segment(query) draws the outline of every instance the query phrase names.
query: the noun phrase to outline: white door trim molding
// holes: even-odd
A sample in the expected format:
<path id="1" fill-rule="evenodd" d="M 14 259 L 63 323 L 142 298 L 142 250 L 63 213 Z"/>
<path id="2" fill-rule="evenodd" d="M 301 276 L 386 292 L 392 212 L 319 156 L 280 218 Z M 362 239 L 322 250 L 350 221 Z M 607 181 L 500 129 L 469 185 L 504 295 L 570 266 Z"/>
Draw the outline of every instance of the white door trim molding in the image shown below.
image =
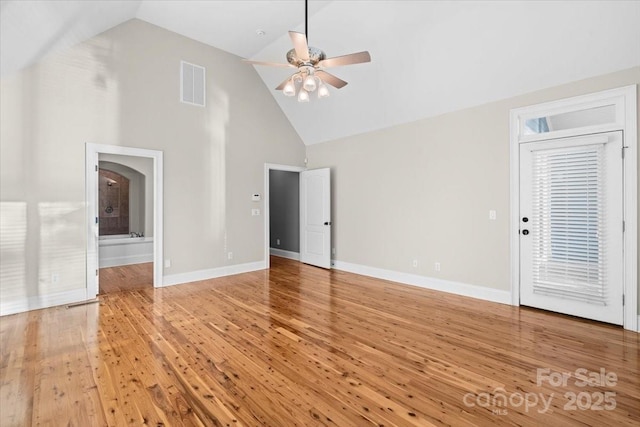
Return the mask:
<path id="1" fill-rule="evenodd" d="M 264 250 L 265 268 L 270 269 L 270 217 L 269 184 L 269 171 L 274 170 L 293 172 L 301 172 L 307 169 L 304 167 L 294 166 L 277 164 L 265 163 L 264 168 L 264 203 L 263 207 L 264 213 Z"/>
<path id="2" fill-rule="evenodd" d="M 99 154 L 111 154 L 152 158 L 154 168 L 154 224 L 153 228 L 154 238 L 154 271 L 153 275 L 154 287 L 163 287 L 163 155 L 162 151 L 120 146 L 86 143 L 85 172 L 87 215 L 87 249 L 86 253 L 87 261 L 87 299 L 95 298 L 98 292 L 98 285 L 96 272 L 98 268 L 98 255 L 96 251 L 98 235 L 96 231 L 97 205 L 97 189 L 96 168 Z"/>
<path id="3" fill-rule="evenodd" d="M 637 121 L 637 85 L 632 85 L 624 87 L 510 110 L 510 244 L 511 284 L 511 303 L 516 306 L 520 306 L 520 287 L 519 210 L 520 201 L 519 192 L 519 168 L 520 162 L 519 143 L 620 130 L 623 132 L 624 154 L 625 158 L 624 169 L 624 218 L 626 229 L 624 235 L 624 329 L 638 331 L 638 268 L 637 264 L 638 248 L 638 216 L 637 207 L 638 197 L 637 174 L 638 144 Z M 612 105 L 615 109 L 614 119 L 609 123 L 591 126 L 530 135 L 524 135 L 524 122 L 528 119 Z"/>

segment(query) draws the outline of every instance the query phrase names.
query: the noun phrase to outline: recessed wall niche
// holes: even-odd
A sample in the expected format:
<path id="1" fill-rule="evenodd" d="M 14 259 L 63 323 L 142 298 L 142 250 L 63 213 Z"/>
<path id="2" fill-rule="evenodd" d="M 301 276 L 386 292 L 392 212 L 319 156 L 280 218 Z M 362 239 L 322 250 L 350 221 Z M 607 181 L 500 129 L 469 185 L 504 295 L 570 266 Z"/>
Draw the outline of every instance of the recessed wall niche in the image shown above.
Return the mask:
<path id="1" fill-rule="evenodd" d="M 109 235 L 128 234 L 130 226 L 129 221 L 129 179 L 115 172 L 104 169 L 99 169 L 99 235 Z"/>

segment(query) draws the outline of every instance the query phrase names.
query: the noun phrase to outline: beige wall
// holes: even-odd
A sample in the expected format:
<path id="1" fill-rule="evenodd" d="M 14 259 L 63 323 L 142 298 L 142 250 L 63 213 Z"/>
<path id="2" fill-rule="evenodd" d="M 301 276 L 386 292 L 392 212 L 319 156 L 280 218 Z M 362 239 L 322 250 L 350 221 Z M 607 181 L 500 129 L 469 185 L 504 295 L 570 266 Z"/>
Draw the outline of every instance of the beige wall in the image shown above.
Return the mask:
<path id="1" fill-rule="evenodd" d="M 510 290 L 509 229 L 509 161 L 509 109 L 634 84 L 640 83 L 640 67 L 602 76 L 395 127 L 307 147 L 309 168 L 332 167 L 334 241 L 336 260 L 504 290 Z M 489 221 L 489 209 L 497 210 L 497 220 Z M 434 262 L 441 262 L 441 272 L 434 271 Z M 412 259 L 418 259 L 418 268 L 412 268 Z"/>
<path id="2" fill-rule="evenodd" d="M 55 54 L 28 69 L 0 80 L 0 292 L 3 302 L 84 288 L 86 232 L 84 181 L 84 142 L 163 150 L 164 154 L 165 257 L 173 262 L 166 275 L 262 260 L 264 255 L 263 217 L 251 217 L 251 208 L 259 207 L 249 196 L 263 191 L 263 163 L 302 165 L 306 149 L 255 72 L 235 56 L 134 19 L 62 53 Z M 403 125 L 306 148 L 310 168 L 332 166 L 334 241 L 337 260 L 504 290 L 509 290 L 509 109 L 640 82 L 640 67 Z M 207 108 L 201 108 L 179 103 L 179 63 L 182 59 L 207 68 Z M 489 208 L 497 211 L 497 221 L 488 221 Z M 441 272 L 434 272 L 434 262 L 441 262 Z M 233 260 L 227 260 L 227 251 L 233 251 Z"/>
<path id="3" fill-rule="evenodd" d="M 251 193 L 263 192 L 264 162 L 303 165 L 305 147 L 252 67 L 241 62 L 240 58 L 138 20 L 131 20 L 71 49 L 50 56 L 33 66 L 0 81 L 0 134 L 2 231 L 0 246 L 2 260 L 0 289 L 3 304 L 19 298 L 48 295 L 85 287 L 85 253 L 86 239 L 84 158 L 86 142 L 162 150 L 164 154 L 164 257 L 172 260 L 172 267 L 164 270 L 166 275 L 264 260 L 263 217 L 251 217 Z M 179 103 L 179 71 L 180 59 L 203 66 L 207 69 L 207 108 Z M 234 251 L 233 260 L 228 260 L 225 251 Z"/>

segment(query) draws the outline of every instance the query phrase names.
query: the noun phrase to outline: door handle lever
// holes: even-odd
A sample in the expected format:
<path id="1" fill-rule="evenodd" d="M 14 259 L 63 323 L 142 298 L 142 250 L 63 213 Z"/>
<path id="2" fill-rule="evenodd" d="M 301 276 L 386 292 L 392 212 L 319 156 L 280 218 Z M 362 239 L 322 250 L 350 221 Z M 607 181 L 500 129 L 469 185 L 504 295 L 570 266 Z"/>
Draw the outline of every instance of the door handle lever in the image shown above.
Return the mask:
<path id="1" fill-rule="evenodd" d="M 328 222 L 324 222 L 324 225 L 327 226 L 331 225 L 331 223 L 329 220 Z"/>

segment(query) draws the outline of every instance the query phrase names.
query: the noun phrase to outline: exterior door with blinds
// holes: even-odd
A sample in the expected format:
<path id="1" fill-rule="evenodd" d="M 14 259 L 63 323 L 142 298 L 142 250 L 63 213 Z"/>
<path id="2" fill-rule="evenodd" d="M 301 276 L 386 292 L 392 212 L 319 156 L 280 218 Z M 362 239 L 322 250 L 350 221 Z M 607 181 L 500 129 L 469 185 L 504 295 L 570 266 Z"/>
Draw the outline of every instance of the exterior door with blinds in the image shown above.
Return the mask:
<path id="1" fill-rule="evenodd" d="M 623 324 L 623 202 L 622 137 L 621 131 L 601 134 L 520 144 L 520 303 L 524 305 L 615 324 Z"/>

